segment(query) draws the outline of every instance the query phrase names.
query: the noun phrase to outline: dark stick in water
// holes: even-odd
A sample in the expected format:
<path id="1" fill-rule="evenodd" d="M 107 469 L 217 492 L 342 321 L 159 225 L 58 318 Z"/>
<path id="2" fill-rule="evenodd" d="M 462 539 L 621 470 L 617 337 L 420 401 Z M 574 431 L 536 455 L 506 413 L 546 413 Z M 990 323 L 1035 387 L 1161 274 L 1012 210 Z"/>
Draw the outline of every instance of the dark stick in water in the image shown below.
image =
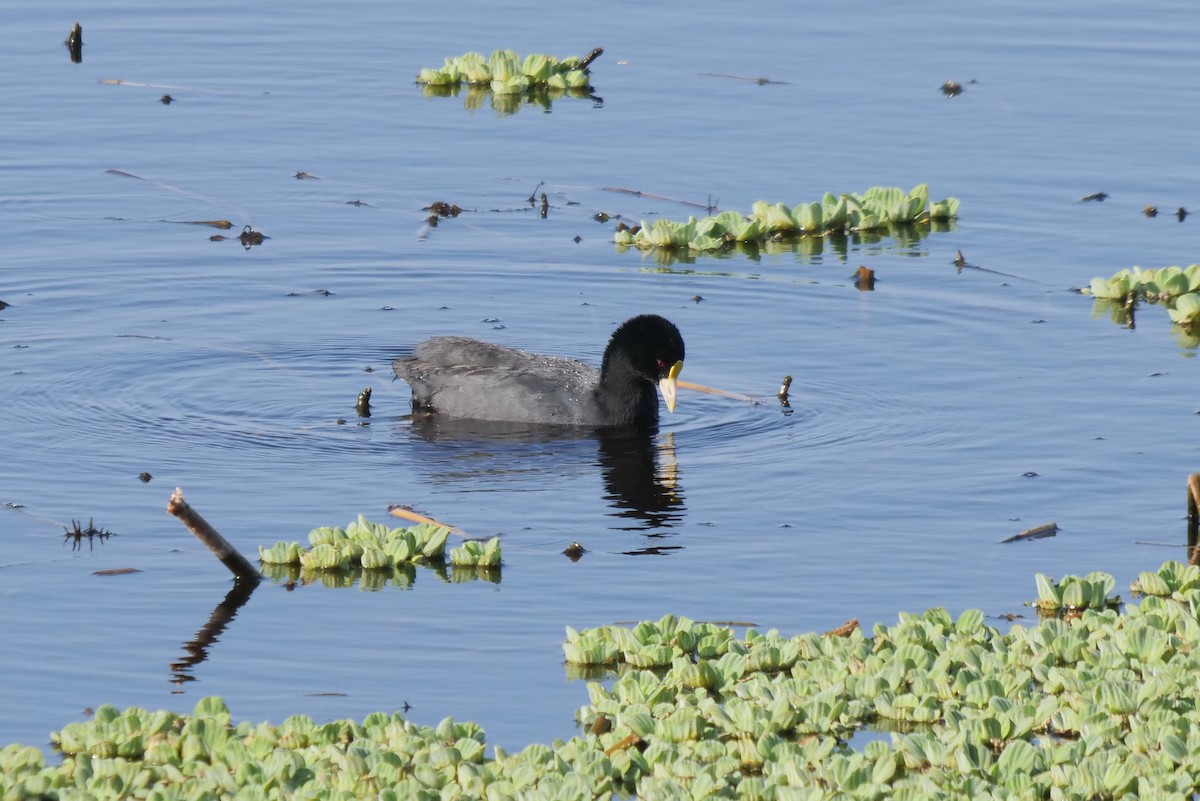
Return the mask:
<path id="1" fill-rule="evenodd" d="M 237 581 L 247 581 L 257 583 L 261 578 L 259 571 L 238 551 L 188 504 L 184 501 L 181 488 L 176 488 L 167 505 L 167 511 L 178 519 L 234 574 Z"/>

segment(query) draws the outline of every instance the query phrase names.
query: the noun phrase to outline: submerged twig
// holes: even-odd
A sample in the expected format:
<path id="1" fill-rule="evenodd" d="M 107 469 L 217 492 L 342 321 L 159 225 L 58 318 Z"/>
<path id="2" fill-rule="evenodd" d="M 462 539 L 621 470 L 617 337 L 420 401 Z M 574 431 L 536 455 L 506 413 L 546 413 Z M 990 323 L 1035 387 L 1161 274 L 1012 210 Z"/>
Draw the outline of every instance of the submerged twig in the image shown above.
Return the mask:
<path id="1" fill-rule="evenodd" d="M 177 487 L 168 502 L 167 511 L 181 521 L 235 576 L 236 580 L 257 583 L 261 578 L 258 570 L 183 499 L 182 490 Z"/>
<path id="2" fill-rule="evenodd" d="M 754 77 L 723 73 L 703 73 L 705 76 L 725 78 L 756 83 L 757 85 L 778 84 L 785 85 L 791 82 L 775 80 L 764 77 Z"/>
<path id="3" fill-rule="evenodd" d="M 602 187 L 603 191 L 627 194 L 640 197 L 676 203 L 703 209 L 710 212 L 714 210 L 711 201 L 704 203 L 673 198 L 637 190 L 630 189 L 619 187 Z"/>
<path id="4" fill-rule="evenodd" d="M 1058 528 L 1055 521 L 1028 529 L 1018 534 L 1012 536 L 1001 541 L 1002 544 L 1020 541 L 1042 539 L 1056 536 Z"/>

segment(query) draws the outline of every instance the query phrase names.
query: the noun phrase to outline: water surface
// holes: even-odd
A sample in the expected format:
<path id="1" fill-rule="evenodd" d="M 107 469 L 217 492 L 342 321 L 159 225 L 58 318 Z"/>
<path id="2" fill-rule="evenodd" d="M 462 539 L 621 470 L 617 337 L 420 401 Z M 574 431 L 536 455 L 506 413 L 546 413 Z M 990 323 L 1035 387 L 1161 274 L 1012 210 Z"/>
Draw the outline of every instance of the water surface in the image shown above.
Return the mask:
<path id="1" fill-rule="evenodd" d="M 1091 316 L 1091 301 L 1068 290 L 1122 268 L 1196 261 L 1194 223 L 1169 214 L 1199 204 L 1190 109 L 1197 105 L 1196 9 L 1181 2 L 1140 10 L 1118 3 L 966 9 L 946 3 L 851 12 L 839 7 L 733 14 L 723 9 L 609 7 L 604 13 L 520 4 L 402 10 L 385 3 L 217 5 L 171 11 L 138 1 L 88 7 L 83 64 L 73 66 L 61 44 L 78 10 L 57 2 L 0 11 L 6 123 L 0 137 L 0 301 L 2 445 L 0 508 L 1 741 L 45 745 L 48 733 L 102 703 L 188 710 L 203 695 L 222 694 L 238 718 L 278 721 L 298 711 L 325 720 L 410 705 L 413 720 L 474 719 L 508 748 L 570 734 L 584 688 L 565 679 L 562 630 L 673 613 L 803 632 L 858 618 L 866 625 L 931 605 L 1016 613 L 1035 594 L 1032 573 L 1112 571 L 1120 585 L 1182 552 L 1183 480 L 1197 465 L 1195 352 L 1178 346 L 1161 309 L 1144 309 L 1135 332 Z M 649 447 L 588 436 L 545 437 L 423 430 L 408 417 L 406 386 L 390 381 L 390 359 L 429 334 L 460 333 L 596 363 L 614 326 L 643 311 L 671 317 L 687 339 L 686 379 L 761 399 L 758 404 L 687 392 Z M 502 581 L 453 584 L 419 569 L 410 589 L 344 590 L 264 584 L 202 656 L 185 648 L 229 591 L 229 575 L 163 510 L 174 486 L 244 552 L 406 502 L 479 535 L 504 534 Z M 832 192 L 921 183 L 963 202 L 954 230 L 922 238 L 671 263 L 614 248 L 596 211 L 638 220 L 696 214 L 691 206 L 605 190 L 614 186 L 747 212 L 755 199 L 798 203 Z M 411 76 L 465 50 L 582 54 L 603 44 L 593 75 L 599 101 L 569 99 L 508 114 L 423 95 Z M 221 219 L 271 237 L 248 250 L 188 221 Z M 61 537 L 69 521 L 91 519 L 117 536 L 76 550 Z M 1049 520 L 1062 527 L 1055 539 L 1001 547 L 998 540 Z M 421 208 L 439 199 L 470 210 L 431 229 Z M 876 292 L 857 292 L 849 275 L 862 263 L 877 270 Z M 773 398 L 783 374 L 795 376 L 789 411 Z M 375 414 L 359 421 L 354 398 L 369 385 Z M 552 204 L 545 220 L 525 201 L 536 187 Z M 951 101 L 936 89 L 951 78 L 967 86 Z M 589 551 L 574 564 L 560 552 L 577 540 Z M 128 567 L 142 572 L 98 577 L 93 571 Z M 957 250 L 976 268 L 955 269 Z"/>

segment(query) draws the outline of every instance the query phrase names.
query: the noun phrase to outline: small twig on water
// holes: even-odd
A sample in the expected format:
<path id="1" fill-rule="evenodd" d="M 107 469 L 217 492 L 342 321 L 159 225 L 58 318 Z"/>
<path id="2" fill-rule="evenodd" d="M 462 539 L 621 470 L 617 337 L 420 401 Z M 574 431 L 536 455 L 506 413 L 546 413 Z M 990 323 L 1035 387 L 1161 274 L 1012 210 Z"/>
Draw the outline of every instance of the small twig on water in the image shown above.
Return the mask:
<path id="1" fill-rule="evenodd" d="M 177 487 L 168 502 L 167 511 L 178 519 L 234 574 L 237 581 L 247 581 L 257 583 L 261 578 L 259 571 L 238 551 L 188 504 L 184 501 L 181 488 Z"/>
<path id="2" fill-rule="evenodd" d="M 472 538 L 470 534 L 454 526 L 442 522 L 430 517 L 421 514 L 406 506 L 398 505 L 394 505 L 389 508 L 389 514 L 395 517 L 418 523 L 426 523 L 447 528 L 452 533 L 467 538 Z"/>
<path id="3" fill-rule="evenodd" d="M 1033 540 L 1051 537 L 1056 535 L 1058 528 L 1056 523 L 1052 522 L 1028 529 L 1001 541 L 1001 544 L 1027 540 Z"/>
<path id="4" fill-rule="evenodd" d="M 594 62 L 597 58 L 603 54 L 603 48 L 597 47 L 581 60 L 578 66 L 578 69 L 585 70 L 589 68 L 592 62 Z"/>
<path id="5" fill-rule="evenodd" d="M 709 202 L 705 203 L 678 199 L 646 192 L 619 187 L 602 187 L 603 191 L 627 194 L 640 197 L 676 203 L 706 210 L 710 213 L 716 210 L 710 195 Z"/>
<path id="6" fill-rule="evenodd" d="M 757 403 L 756 399 L 750 396 L 697 384 L 688 381 L 678 380 L 677 384 L 679 387 L 708 394 L 712 394 L 752 403 Z"/>

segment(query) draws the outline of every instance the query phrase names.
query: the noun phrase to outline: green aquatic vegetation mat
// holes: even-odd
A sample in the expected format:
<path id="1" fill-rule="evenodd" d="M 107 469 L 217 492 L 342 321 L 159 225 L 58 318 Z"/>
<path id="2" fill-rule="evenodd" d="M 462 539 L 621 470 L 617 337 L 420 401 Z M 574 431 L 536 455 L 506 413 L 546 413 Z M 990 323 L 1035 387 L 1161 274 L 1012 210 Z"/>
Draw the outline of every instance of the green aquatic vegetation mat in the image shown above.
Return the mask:
<path id="1" fill-rule="evenodd" d="M 650 799 L 1083 799 L 1171 799 L 1191 797 L 1200 785 L 1200 568 L 1168 563 L 1134 582 L 1142 602 L 1125 610 L 1084 611 L 1069 621 L 1053 618 L 1001 632 L 974 609 L 954 617 L 940 607 L 842 636 L 745 631 L 668 615 L 657 621 L 568 632 L 564 653 L 572 664 L 597 662 L 617 669 L 615 680 L 588 683 L 589 702 L 576 712 L 582 734 L 513 752 L 487 747 L 479 726 L 447 718 L 434 727 L 418 725 L 393 712 L 321 724 L 297 715 L 278 724 L 236 722 L 220 698 L 202 699 L 190 715 L 102 706 L 88 722 L 70 724 L 51 735 L 62 764 L 48 765 L 39 749 L 14 744 L 0 750 L 0 798 L 274 799 L 586 799 L 616 796 Z M 892 731 L 854 748 L 856 736 L 867 727 Z"/>
<path id="2" fill-rule="evenodd" d="M 862 194 L 825 194 L 821 200 L 790 207 L 782 203 L 754 202 L 749 217 L 732 210 L 699 219 L 692 217 L 683 222 L 660 219 L 648 224 L 644 219 L 638 229 L 618 229 L 613 238 L 619 250 L 633 246 L 644 250 L 657 249 L 706 253 L 729 251 L 741 244 L 791 240 L 856 232 L 878 231 L 897 226 L 920 226 L 957 218 L 959 202 L 955 197 L 930 204 L 927 184 L 920 184 L 907 193 L 896 187 L 872 187 Z"/>
<path id="3" fill-rule="evenodd" d="M 495 50 L 486 60 L 481 53 L 473 52 L 447 59 L 441 68 L 422 68 L 416 79 L 419 84 L 430 87 L 451 87 L 467 85 L 490 89 L 494 94 L 519 94 L 537 89 L 563 90 L 589 90 L 589 71 L 582 57 L 557 58 L 551 55 L 532 53 L 522 58 L 512 50 Z"/>
<path id="4" fill-rule="evenodd" d="M 311 547 L 306 548 L 297 542 L 280 541 L 269 547 L 259 546 L 259 557 L 267 578 L 295 578 L 299 575 L 321 579 L 327 586 L 351 586 L 360 575 L 365 584 L 380 585 L 389 581 L 397 585 L 411 586 L 414 565 L 444 568 L 447 564 L 454 569 L 455 580 L 464 580 L 467 572 L 473 575 L 499 570 L 502 558 L 500 539 L 495 536 L 484 542 L 469 539 L 458 546 L 447 548 L 450 531 L 448 527 L 429 523 L 393 528 L 382 523 L 372 522 L 361 515 L 345 527 L 321 527 L 313 529 L 307 537 Z"/>
<path id="5" fill-rule="evenodd" d="M 1162 304 L 1178 332 L 1181 345 L 1193 348 L 1200 344 L 1200 264 L 1193 264 L 1185 268 L 1174 266 L 1157 269 L 1143 269 L 1136 267 L 1119 271 L 1110 278 L 1095 277 L 1081 293 L 1095 297 L 1093 314 L 1100 317 L 1107 312 L 1118 325 L 1131 326 L 1136 305 L 1141 302 Z"/>

